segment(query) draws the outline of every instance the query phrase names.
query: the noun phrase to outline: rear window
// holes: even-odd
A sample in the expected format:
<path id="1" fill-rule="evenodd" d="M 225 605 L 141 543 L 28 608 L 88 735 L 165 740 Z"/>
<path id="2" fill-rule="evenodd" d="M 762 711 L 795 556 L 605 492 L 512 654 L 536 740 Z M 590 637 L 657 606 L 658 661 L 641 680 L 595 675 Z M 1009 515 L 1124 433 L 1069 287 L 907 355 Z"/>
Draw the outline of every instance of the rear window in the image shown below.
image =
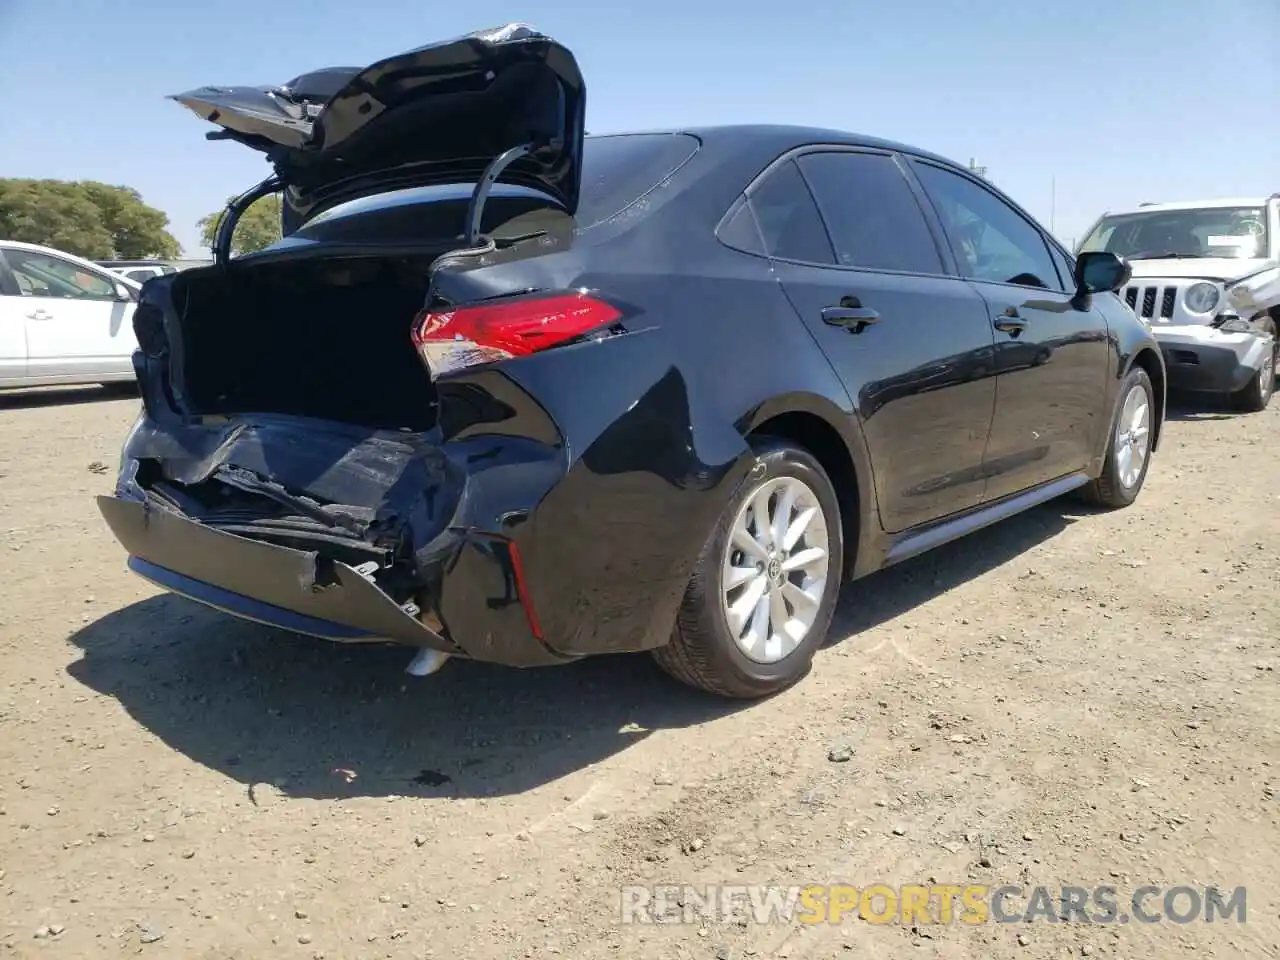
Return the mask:
<path id="1" fill-rule="evenodd" d="M 700 142 L 690 134 L 627 134 L 591 137 L 584 141 L 583 176 L 577 220 L 580 228 L 589 228 L 613 217 L 642 198 L 671 175 L 697 151 Z"/>
<path id="2" fill-rule="evenodd" d="M 584 139 L 583 176 L 575 222 L 579 230 L 590 229 L 627 211 L 632 218 L 642 217 L 647 209 L 642 200 L 698 151 L 699 141 L 691 135 L 675 133 L 600 135 Z M 470 184 L 452 184 L 398 190 L 345 202 L 316 216 L 299 230 L 268 248 L 273 250 L 319 242 L 410 242 L 458 233 L 472 189 Z M 545 205 L 549 200 L 534 189 L 499 183 L 494 186 L 486 207 L 486 231 L 497 222 Z"/>

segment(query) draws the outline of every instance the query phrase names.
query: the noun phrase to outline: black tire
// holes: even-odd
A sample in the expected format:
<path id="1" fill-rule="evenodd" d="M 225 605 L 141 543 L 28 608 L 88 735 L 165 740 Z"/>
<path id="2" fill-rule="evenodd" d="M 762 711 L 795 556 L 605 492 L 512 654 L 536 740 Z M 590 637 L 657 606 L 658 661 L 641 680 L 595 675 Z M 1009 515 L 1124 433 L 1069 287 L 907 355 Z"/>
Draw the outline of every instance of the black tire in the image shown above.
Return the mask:
<path id="1" fill-rule="evenodd" d="M 765 697 L 792 686 L 807 674 L 816 651 L 825 641 L 843 578 L 843 539 L 839 505 L 834 488 L 819 462 L 806 450 L 786 440 L 767 438 L 753 444 L 761 466 L 735 491 L 701 553 L 681 605 L 669 644 L 653 651 L 654 659 L 664 671 L 687 685 L 726 697 L 748 699 Z M 810 631 L 790 654 L 773 663 L 759 663 L 747 657 L 733 637 L 722 604 L 722 562 L 737 514 L 760 487 L 771 480 L 789 476 L 803 481 L 815 495 L 825 517 L 829 557 L 825 591 Z"/>
<path id="2" fill-rule="evenodd" d="M 1280 368 L 1280 342 L 1274 321 L 1268 318 L 1258 323 L 1259 331 L 1272 337 L 1272 352 L 1270 368 L 1264 365 L 1244 388 L 1232 395 L 1232 406 L 1242 412 L 1260 412 L 1266 409 L 1274 393 L 1277 368 Z"/>
<path id="3" fill-rule="evenodd" d="M 1082 492 L 1085 499 L 1092 504 L 1112 509 L 1127 507 L 1134 502 L 1142 488 L 1151 460 L 1150 441 L 1149 435 L 1146 456 L 1136 479 L 1131 485 L 1126 485 L 1120 475 L 1118 440 L 1121 413 L 1126 399 L 1135 387 L 1139 387 L 1145 391 L 1147 402 L 1152 413 L 1151 430 L 1153 435 L 1155 427 L 1154 417 L 1156 409 L 1153 386 L 1146 371 L 1136 365 L 1127 375 L 1120 386 L 1110 422 L 1107 449 L 1103 471 L 1100 476 L 1085 487 Z"/>

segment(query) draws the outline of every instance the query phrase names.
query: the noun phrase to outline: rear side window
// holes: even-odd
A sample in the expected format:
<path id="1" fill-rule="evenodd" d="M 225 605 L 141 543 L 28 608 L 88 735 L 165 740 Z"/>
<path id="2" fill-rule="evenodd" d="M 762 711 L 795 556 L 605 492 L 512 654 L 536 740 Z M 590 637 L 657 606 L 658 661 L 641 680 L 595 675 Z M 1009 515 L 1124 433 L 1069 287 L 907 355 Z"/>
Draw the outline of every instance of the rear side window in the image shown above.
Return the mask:
<path id="1" fill-rule="evenodd" d="M 843 266 L 933 274 L 943 273 L 940 255 L 914 194 L 893 157 L 881 154 L 845 152 L 825 152 L 805 155 L 798 162 L 825 221 L 836 255 L 836 262 Z"/>
<path id="2" fill-rule="evenodd" d="M 750 201 L 768 252 L 771 256 L 810 263 L 829 265 L 835 262 L 830 242 L 813 198 L 794 162 L 788 160 L 772 171 L 751 191 Z"/>
<path id="3" fill-rule="evenodd" d="M 766 255 L 767 251 L 762 247 L 762 240 L 750 204 L 744 201 L 718 231 L 717 236 L 725 244 L 738 250 L 758 255 Z"/>

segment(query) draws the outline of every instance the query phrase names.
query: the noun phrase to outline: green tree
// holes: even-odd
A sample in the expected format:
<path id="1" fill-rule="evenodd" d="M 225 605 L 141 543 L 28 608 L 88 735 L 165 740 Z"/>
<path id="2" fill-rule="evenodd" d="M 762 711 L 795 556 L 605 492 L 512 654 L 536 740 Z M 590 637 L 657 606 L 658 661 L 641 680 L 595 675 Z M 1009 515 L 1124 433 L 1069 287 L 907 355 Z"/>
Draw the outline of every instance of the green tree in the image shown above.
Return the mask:
<path id="1" fill-rule="evenodd" d="M 0 236 L 7 239 L 44 245 L 87 257 L 100 259 L 111 257 L 113 253 L 112 239 L 102 221 L 101 213 L 92 201 L 72 183 L 23 179 L 0 179 Z"/>
<path id="2" fill-rule="evenodd" d="M 238 255 L 258 251 L 281 239 L 281 200 L 278 194 L 272 194 L 258 200 L 247 209 L 237 223 L 232 239 L 232 255 Z M 212 248 L 216 237 L 218 225 L 225 211 L 217 211 L 202 218 L 197 225 L 201 232 L 202 242 L 206 247 Z"/>
<path id="3" fill-rule="evenodd" d="M 138 192 L 130 188 L 94 182 L 85 182 L 80 185 L 101 211 L 104 225 L 113 238 L 115 257 L 120 259 L 177 258 L 181 252 L 180 243 L 167 231 L 168 219 L 164 213 L 145 204 Z"/>
<path id="4" fill-rule="evenodd" d="M 145 204 L 139 194 L 130 188 L 87 181 L 78 182 L 30 179 L 0 179 L 0 235 L 8 239 L 41 244 L 94 259 L 174 258 L 180 253 L 180 245 L 167 229 L 168 219 L 162 212 Z"/>

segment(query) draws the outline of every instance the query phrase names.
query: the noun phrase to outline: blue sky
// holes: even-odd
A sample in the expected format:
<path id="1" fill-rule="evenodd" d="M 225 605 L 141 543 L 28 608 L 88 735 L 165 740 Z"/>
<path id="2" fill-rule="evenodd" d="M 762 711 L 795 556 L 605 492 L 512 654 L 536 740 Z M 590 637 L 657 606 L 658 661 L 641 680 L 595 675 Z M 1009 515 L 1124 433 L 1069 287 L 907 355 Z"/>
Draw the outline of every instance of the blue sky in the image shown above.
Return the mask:
<path id="1" fill-rule="evenodd" d="M 195 221 L 269 172 L 259 155 L 230 143 L 206 142 L 207 125 L 164 96 L 207 84 L 276 83 L 318 66 L 363 64 L 410 47 L 515 20 L 527 21 L 572 47 L 588 83 L 588 128 L 595 132 L 726 122 L 789 122 L 829 126 L 906 141 L 965 162 L 976 156 L 991 178 L 1069 242 L 1103 210 L 1137 202 L 1280 192 L 1280 0 L 1123 0 L 1099 5 L 1060 0 L 808 0 L 804 2 L 649 0 L 632 12 L 612 4 L 577 0 L 485 0 L 455 5 L 417 0 L 223 0 L 186 6 L 173 0 L 91 4 L 85 0 L 0 0 L 0 176 L 94 179 L 133 186 L 170 216 L 172 228 L 191 255 L 201 255 Z"/>

